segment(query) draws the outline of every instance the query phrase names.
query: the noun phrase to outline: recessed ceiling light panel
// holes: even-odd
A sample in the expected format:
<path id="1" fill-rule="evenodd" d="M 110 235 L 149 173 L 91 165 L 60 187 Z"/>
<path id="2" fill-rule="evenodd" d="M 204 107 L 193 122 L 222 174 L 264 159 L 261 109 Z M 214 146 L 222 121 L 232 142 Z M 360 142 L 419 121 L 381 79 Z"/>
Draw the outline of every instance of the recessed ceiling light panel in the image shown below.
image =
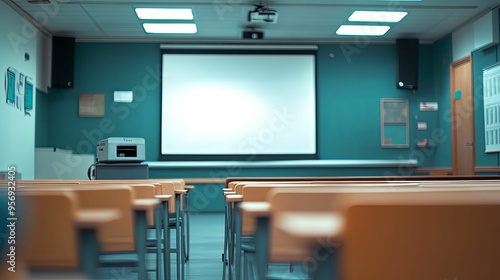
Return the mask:
<path id="1" fill-rule="evenodd" d="M 197 32 L 197 29 L 196 24 L 192 23 L 145 23 L 143 24 L 144 30 L 148 33 L 168 33 L 183 34 L 181 33 L 188 34 L 193 34 Z"/>
<path id="2" fill-rule="evenodd" d="M 137 15 L 139 19 L 156 20 L 193 20 L 194 18 L 192 11 L 192 9 L 178 8 L 136 8 L 135 10 Z"/>
<path id="3" fill-rule="evenodd" d="M 342 35 L 363 36 L 383 36 L 390 28 L 389 26 L 373 25 L 342 25 L 336 32 L 337 35 Z"/>
<path id="4" fill-rule="evenodd" d="M 409 13 L 400 11 L 356 11 L 349 17 L 349 21 L 354 22 L 390 22 L 394 23 L 400 21 Z"/>

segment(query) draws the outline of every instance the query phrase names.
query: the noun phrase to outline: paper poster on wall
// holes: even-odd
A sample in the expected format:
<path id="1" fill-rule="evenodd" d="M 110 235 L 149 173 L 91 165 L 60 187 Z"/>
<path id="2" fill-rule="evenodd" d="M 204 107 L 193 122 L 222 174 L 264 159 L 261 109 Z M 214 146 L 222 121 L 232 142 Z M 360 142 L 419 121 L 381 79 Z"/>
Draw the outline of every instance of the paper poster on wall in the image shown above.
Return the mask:
<path id="1" fill-rule="evenodd" d="M 436 102 L 420 102 L 420 111 L 437 111 L 438 109 L 438 103 Z"/>
<path id="2" fill-rule="evenodd" d="M 484 111 L 485 137 L 485 152 L 500 152 L 500 64 L 496 64 L 483 70 L 483 89 Z"/>
<path id="3" fill-rule="evenodd" d="M 105 108 L 104 104 L 105 102 L 105 98 L 104 94 L 99 94 L 80 94 L 79 99 L 79 117 L 104 117 L 105 112 Z"/>
<path id="4" fill-rule="evenodd" d="M 24 110 L 26 115 L 31 115 L 31 111 L 33 110 L 33 95 L 34 89 L 33 82 L 31 78 L 26 76 L 25 85 L 24 90 L 25 88 L 24 97 Z"/>
<path id="5" fill-rule="evenodd" d="M 19 110 L 23 110 L 24 103 L 24 99 L 25 81 L 25 76 L 23 73 L 19 73 L 17 82 L 16 99 L 16 108 Z"/>
<path id="6" fill-rule="evenodd" d="M 6 103 L 10 105 L 15 106 L 16 79 L 16 75 L 17 71 L 13 68 L 9 67 L 6 72 L 5 77 L 5 85 L 6 99 Z"/>
<path id="7" fill-rule="evenodd" d="M 17 71 L 14 67 L 10 67 L 6 70 L 5 79 L 5 83 L 6 103 L 12 106 L 21 111 L 25 110 L 24 109 L 26 84 L 26 75 Z"/>

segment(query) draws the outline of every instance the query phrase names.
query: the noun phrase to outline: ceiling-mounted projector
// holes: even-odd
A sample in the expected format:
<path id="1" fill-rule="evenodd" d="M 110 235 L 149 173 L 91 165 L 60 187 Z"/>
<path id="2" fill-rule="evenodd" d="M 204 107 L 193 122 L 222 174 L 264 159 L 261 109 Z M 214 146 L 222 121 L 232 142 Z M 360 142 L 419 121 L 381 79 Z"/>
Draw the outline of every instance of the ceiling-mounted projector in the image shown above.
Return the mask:
<path id="1" fill-rule="evenodd" d="M 242 36 L 243 39 L 263 39 L 264 37 L 264 32 L 259 30 L 244 30 Z"/>
<path id="2" fill-rule="evenodd" d="M 278 16 L 278 12 L 275 10 L 271 8 L 265 6 L 259 3 L 260 4 L 254 4 L 255 8 L 255 10 L 254 11 L 250 11 L 248 17 L 248 21 L 254 23 L 277 23 Z"/>
<path id="3" fill-rule="evenodd" d="M 273 11 L 253 11 L 249 12 L 249 22 L 256 23 L 277 23 L 278 17 L 278 13 Z"/>

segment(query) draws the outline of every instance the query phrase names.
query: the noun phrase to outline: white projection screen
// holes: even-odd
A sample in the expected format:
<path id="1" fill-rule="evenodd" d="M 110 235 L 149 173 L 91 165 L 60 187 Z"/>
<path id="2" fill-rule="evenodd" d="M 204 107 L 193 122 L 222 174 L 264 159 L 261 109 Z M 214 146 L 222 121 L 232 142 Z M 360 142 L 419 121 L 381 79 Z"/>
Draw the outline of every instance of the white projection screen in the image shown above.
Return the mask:
<path id="1" fill-rule="evenodd" d="M 250 158 L 254 159 L 307 158 L 316 158 L 316 56 L 314 52 L 256 52 L 192 53 L 164 52 L 162 56 L 161 156 L 165 159 L 187 159 L 210 158 L 219 159 Z"/>

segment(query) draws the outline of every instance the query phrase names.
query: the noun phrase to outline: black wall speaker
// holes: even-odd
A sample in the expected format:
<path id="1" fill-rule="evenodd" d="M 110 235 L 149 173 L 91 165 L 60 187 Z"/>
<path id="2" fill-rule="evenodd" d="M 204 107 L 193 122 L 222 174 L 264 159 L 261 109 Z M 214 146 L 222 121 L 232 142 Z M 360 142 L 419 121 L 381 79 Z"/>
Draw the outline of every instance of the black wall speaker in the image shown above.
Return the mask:
<path id="1" fill-rule="evenodd" d="M 257 31 L 252 30 L 248 31 L 243 31 L 242 37 L 244 38 L 242 39 L 262 39 L 264 38 L 264 34 L 263 31 Z"/>
<path id="2" fill-rule="evenodd" d="M 75 38 L 65 37 L 55 37 L 55 35 L 52 39 L 52 67 L 51 88 L 72 88 L 74 83 L 74 58 L 75 42 Z"/>
<path id="3" fill-rule="evenodd" d="M 415 90 L 418 89 L 418 82 L 419 60 L 419 39 L 397 39 L 397 45 L 398 67 L 398 74 L 397 87 L 403 89 Z"/>

